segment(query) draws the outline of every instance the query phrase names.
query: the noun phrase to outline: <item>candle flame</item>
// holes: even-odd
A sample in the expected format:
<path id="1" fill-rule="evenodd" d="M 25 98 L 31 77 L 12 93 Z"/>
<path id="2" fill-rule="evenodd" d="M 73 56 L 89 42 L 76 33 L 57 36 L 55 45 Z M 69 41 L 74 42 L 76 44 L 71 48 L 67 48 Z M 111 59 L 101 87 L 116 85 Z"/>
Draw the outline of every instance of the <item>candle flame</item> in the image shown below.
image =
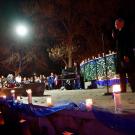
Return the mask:
<path id="1" fill-rule="evenodd" d="M 48 106 L 51 106 L 52 105 L 52 101 L 51 97 L 48 97 L 46 100 Z"/>
<path id="2" fill-rule="evenodd" d="M 11 90 L 11 93 L 15 93 L 15 90 Z"/>
<path id="3" fill-rule="evenodd" d="M 20 99 L 20 96 L 17 96 L 17 101 L 20 101 L 21 97 Z"/>
<path id="4" fill-rule="evenodd" d="M 3 99 L 6 99 L 6 95 L 3 95 Z"/>
<path id="5" fill-rule="evenodd" d="M 32 92 L 32 90 L 30 89 L 28 89 L 26 90 L 27 94 L 31 94 Z"/>
<path id="6" fill-rule="evenodd" d="M 86 99 L 86 106 L 92 105 L 93 103 L 92 99 Z"/>
<path id="7" fill-rule="evenodd" d="M 120 92 L 121 92 L 121 90 L 120 85 L 116 84 L 117 85 L 113 85 L 113 93 L 117 92 L 115 93 Z"/>

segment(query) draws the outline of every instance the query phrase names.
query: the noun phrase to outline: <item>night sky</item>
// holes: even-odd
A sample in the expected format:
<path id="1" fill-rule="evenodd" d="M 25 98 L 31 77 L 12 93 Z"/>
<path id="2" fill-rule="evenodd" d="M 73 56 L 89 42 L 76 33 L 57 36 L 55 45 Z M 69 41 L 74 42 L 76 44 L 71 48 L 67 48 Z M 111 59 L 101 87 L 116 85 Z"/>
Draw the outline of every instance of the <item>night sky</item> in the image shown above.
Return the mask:
<path id="1" fill-rule="evenodd" d="M 113 24 L 115 19 L 118 17 L 123 17 L 132 30 L 135 31 L 135 1 L 133 0 L 77 0 L 48 0 L 44 1 L 40 0 L 1 0 L 0 9 L 0 64 L 1 62 L 0 73 L 2 74 L 13 73 L 16 68 L 18 64 L 17 61 L 11 61 L 11 56 L 15 53 L 21 50 L 22 57 L 27 56 L 25 59 L 22 59 L 25 68 L 23 69 L 22 73 L 26 75 L 34 72 L 46 74 L 50 74 L 50 72 L 55 72 L 60 73 L 62 68 L 65 67 L 61 61 L 52 61 L 49 57 L 47 52 L 47 48 L 51 48 L 59 41 L 64 40 L 70 35 L 71 35 L 73 43 L 79 46 L 79 49 L 73 55 L 73 61 L 79 62 L 84 59 L 89 57 L 96 56 L 100 53 L 100 55 L 103 51 L 107 52 L 112 49 L 113 42 L 111 36 L 112 29 L 114 28 Z M 28 37 L 23 41 L 21 38 L 18 43 L 18 37 L 15 36 L 12 27 L 17 20 L 21 20 L 21 22 L 26 22 L 30 26 L 31 30 Z M 104 42 L 105 47 L 103 49 L 102 36 L 104 34 Z M 64 27 L 63 22 L 67 25 L 68 30 Z M 70 12 L 70 20 L 68 16 Z M 14 58 L 17 56 L 14 54 Z M 25 61 L 27 57 L 27 63 Z"/>

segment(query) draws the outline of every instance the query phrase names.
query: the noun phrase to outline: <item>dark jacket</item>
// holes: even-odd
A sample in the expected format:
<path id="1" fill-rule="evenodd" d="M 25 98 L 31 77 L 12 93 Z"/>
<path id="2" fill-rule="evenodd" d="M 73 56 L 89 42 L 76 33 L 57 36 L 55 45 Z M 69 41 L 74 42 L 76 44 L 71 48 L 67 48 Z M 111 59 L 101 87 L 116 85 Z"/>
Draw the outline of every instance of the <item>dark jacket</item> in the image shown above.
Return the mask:
<path id="1" fill-rule="evenodd" d="M 116 67 L 116 72 L 119 73 L 124 71 L 125 73 L 125 70 L 129 70 L 129 65 L 131 68 L 131 63 L 134 63 L 135 59 L 133 49 L 132 38 L 130 32 L 125 29 L 120 30 L 122 31 L 116 31 L 115 36 L 116 43 L 115 45 L 117 54 Z M 127 56 L 129 58 L 129 62 L 124 61 L 124 56 Z"/>

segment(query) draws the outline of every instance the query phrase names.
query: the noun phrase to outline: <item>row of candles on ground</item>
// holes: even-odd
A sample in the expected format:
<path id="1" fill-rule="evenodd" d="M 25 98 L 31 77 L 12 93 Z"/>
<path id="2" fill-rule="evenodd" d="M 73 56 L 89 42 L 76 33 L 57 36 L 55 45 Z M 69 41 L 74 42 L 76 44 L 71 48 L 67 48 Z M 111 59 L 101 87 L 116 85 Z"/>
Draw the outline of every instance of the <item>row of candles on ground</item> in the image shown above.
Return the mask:
<path id="1" fill-rule="evenodd" d="M 121 93 L 120 85 L 113 85 L 113 94 L 114 98 L 115 112 L 117 113 L 121 113 L 122 109 L 121 111 L 121 98 L 120 91 Z M 91 111 L 93 106 L 93 100 L 91 99 L 86 99 L 85 101 L 86 109 L 89 111 Z M 33 90 L 30 89 L 26 90 L 28 98 L 28 103 L 31 104 L 32 104 L 32 91 Z M 15 90 L 11 90 L 11 95 L 13 100 L 18 100 L 16 101 L 19 102 L 20 102 L 21 99 L 20 96 L 16 96 L 18 97 L 15 99 Z M 46 100 L 47 106 L 52 106 L 53 105 L 52 100 L 52 98 L 51 97 L 47 97 Z M 3 99 L 6 99 L 6 96 L 3 96 Z"/>
<path id="2" fill-rule="evenodd" d="M 15 94 L 15 90 L 11 90 L 10 93 L 11 91 L 11 96 L 13 101 L 15 101 L 20 102 L 21 100 L 21 96 L 17 96 L 16 98 Z M 27 89 L 26 92 L 27 92 L 28 102 L 30 104 L 32 104 L 32 90 L 31 89 Z M 46 100 L 47 106 L 52 106 L 52 101 L 51 97 L 47 97 Z M 8 97 L 5 95 L 3 95 L 3 99 L 6 99 Z"/>

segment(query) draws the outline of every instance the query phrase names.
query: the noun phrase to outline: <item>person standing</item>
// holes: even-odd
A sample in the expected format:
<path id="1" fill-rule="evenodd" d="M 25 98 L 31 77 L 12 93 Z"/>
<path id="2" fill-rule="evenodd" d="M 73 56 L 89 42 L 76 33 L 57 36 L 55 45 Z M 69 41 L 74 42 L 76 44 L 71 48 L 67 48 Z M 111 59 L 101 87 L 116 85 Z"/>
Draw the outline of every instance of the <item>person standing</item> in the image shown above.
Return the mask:
<path id="1" fill-rule="evenodd" d="M 133 93 L 134 91 L 135 93 L 135 59 L 134 50 L 131 34 L 128 28 L 126 27 L 125 22 L 122 18 L 121 18 L 119 18 L 115 20 L 115 31 L 113 31 L 112 36 L 115 40 L 115 48 L 117 53 L 116 66 L 116 73 L 120 75 L 120 80 L 121 90 L 122 92 L 126 92 L 126 73 L 128 77 L 128 81 L 131 87 Z"/>
<path id="2" fill-rule="evenodd" d="M 52 72 L 51 74 L 48 78 L 48 85 L 50 90 L 54 89 L 54 74 Z"/>
<path id="3" fill-rule="evenodd" d="M 76 62 L 74 62 L 74 68 L 73 66 L 75 74 L 74 87 L 76 89 L 81 89 L 80 75 L 80 65 Z"/>
<path id="4" fill-rule="evenodd" d="M 58 81 L 58 75 L 56 73 L 54 76 L 54 88 L 57 89 L 58 89 L 58 84 L 59 86 Z"/>

